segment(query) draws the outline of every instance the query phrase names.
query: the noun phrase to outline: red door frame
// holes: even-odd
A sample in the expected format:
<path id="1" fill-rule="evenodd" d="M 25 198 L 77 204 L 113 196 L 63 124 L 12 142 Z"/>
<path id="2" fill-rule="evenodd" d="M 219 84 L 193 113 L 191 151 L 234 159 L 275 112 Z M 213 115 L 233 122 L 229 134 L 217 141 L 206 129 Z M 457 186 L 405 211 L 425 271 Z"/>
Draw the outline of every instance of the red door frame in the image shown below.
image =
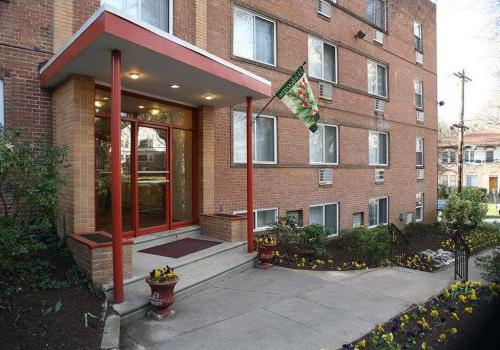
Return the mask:
<path id="1" fill-rule="evenodd" d="M 130 122 L 132 135 L 131 142 L 131 188 L 132 224 L 133 230 L 122 233 L 124 238 L 131 238 L 162 231 L 178 228 L 195 224 L 198 222 L 198 159 L 197 154 L 198 150 L 197 109 L 192 107 L 187 106 L 122 90 L 122 95 L 136 97 L 151 101 L 183 108 L 192 111 L 192 116 L 193 124 L 192 128 L 185 128 L 127 117 L 121 117 L 122 121 Z M 168 198 L 167 211 L 167 224 L 148 228 L 139 228 L 138 205 L 138 186 L 137 163 L 138 157 L 137 153 L 138 131 L 139 126 L 167 129 L 168 139 L 168 147 L 166 160 L 168 173 L 167 192 L 165 198 Z M 172 161 L 173 157 L 172 137 L 173 129 L 183 130 L 192 133 L 192 220 L 173 222 L 173 193 L 171 186 L 173 175 Z M 110 114 L 99 113 L 95 113 L 95 118 L 111 119 Z M 95 88 L 103 90 L 110 91 L 109 87 L 96 84 Z M 95 223 L 97 226 L 97 196 L 95 199 Z"/>

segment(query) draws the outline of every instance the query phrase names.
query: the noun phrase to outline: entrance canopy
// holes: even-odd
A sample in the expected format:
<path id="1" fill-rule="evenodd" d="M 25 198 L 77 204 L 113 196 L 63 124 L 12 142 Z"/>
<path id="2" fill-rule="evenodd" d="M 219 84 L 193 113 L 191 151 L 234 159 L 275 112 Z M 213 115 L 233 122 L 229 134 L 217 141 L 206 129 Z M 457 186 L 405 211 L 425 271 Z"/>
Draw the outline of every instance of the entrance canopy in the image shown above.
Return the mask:
<path id="1" fill-rule="evenodd" d="M 86 75 L 95 77 L 96 82 L 107 83 L 111 81 L 111 62 L 110 55 L 112 50 L 119 50 L 122 54 L 122 89 L 135 91 L 194 106 L 204 105 L 218 107 L 244 103 L 246 98 L 259 99 L 271 96 L 271 83 L 256 75 L 165 32 L 107 5 L 103 5 L 97 11 L 41 69 L 41 85 L 47 87 L 54 87 L 71 75 L 76 74 Z M 133 73 L 137 74 L 136 79 L 132 79 Z"/>

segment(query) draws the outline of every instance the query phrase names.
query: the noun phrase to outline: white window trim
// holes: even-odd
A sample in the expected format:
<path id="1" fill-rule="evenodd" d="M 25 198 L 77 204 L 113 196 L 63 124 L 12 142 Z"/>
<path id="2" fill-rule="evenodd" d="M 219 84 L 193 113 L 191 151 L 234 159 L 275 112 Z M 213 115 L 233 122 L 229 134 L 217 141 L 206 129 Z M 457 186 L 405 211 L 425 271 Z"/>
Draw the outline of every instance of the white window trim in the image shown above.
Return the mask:
<path id="1" fill-rule="evenodd" d="M 416 84 L 420 84 L 421 90 L 421 95 L 420 93 L 421 98 L 421 102 L 422 102 L 420 106 L 417 104 L 417 100 L 415 97 L 415 105 L 417 109 L 422 110 L 424 109 L 424 84 L 422 79 L 418 78 L 415 79 L 415 84 Z M 417 95 L 417 92 L 416 85 L 415 86 L 415 95 Z"/>
<path id="2" fill-rule="evenodd" d="M 421 144 L 422 148 L 421 151 L 417 151 L 416 149 L 416 153 L 422 153 L 422 164 L 418 164 L 417 162 L 416 166 L 420 168 L 424 167 L 425 161 L 425 149 L 424 138 L 422 137 L 416 137 L 416 145 L 418 144 L 418 140 L 421 140 Z"/>
<path id="3" fill-rule="evenodd" d="M 370 205 L 368 205 L 368 228 L 373 228 L 379 226 L 384 226 L 388 225 L 389 219 L 389 197 L 387 196 L 383 196 L 379 197 L 369 198 L 369 204 L 370 202 L 371 201 L 377 201 L 381 199 L 387 199 L 386 214 L 387 222 L 382 224 L 378 223 L 374 225 L 369 226 L 369 215 Z M 377 221 L 379 221 L 379 217 L 377 217 Z M 379 215 L 379 213 L 376 214 Z"/>
<path id="4" fill-rule="evenodd" d="M 317 125 L 320 127 L 335 127 L 336 131 L 336 162 L 312 162 L 311 159 L 310 153 L 309 151 L 309 156 L 310 164 L 313 165 L 338 165 L 339 163 L 339 129 L 337 125 L 331 124 L 318 123 Z M 325 134 L 323 131 L 323 150 L 324 152 L 326 150 L 324 148 L 325 144 Z M 310 143 L 311 133 L 310 131 L 309 133 L 309 147 L 311 147 Z M 325 155 L 323 151 L 323 158 L 323 160 Z"/>
<path id="5" fill-rule="evenodd" d="M 273 130 L 274 128 L 274 161 L 257 161 L 253 159 L 253 164 L 277 164 L 277 141 L 278 137 L 277 132 L 277 116 L 262 115 L 262 114 L 258 117 L 274 119 Z M 256 125 L 255 121 L 257 114 L 253 114 L 253 121 L 252 128 L 253 126 L 252 139 L 253 144 L 252 153 L 252 157 L 255 158 L 256 152 L 256 148 L 257 146 L 255 141 L 256 129 Z M 233 139 L 234 137 L 234 113 L 241 113 L 245 114 L 245 119 L 247 115 L 243 112 L 237 111 L 232 111 L 232 125 Z M 232 145 L 232 151 L 233 153 L 232 158 L 234 164 L 246 164 L 246 160 L 242 162 L 235 162 L 234 157 L 234 139 Z M 245 142 L 246 144 L 246 137 Z"/>
<path id="6" fill-rule="evenodd" d="M 336 220 L 337 224 L 336 231 L 338 231 L 334 234 L 329 235 L 329 237 L 334 237 L 339 235 L 339 229 L 340 225 L 339 218 L 339 202 L 331 202 L 329 203 L 325 203 L 317 204 L 309 206 L 309 209 L 319 207 L 323 207 L 323 211 L 322 226 L 325 227 L 325 209 L 324 207 L 328 205 L 336 205 Z M 310 218 L 309 216 L 309 224 L 312 224 Z M 309 211 L 308 216 L 310 212 L 311 211 Z"/>
<path id="7" fill-rule="evenodd" d="M 373 130 L 369 130 L 369 134 L 368 136 L 370 139 L 370 133 L 384 134 L 387 136 L 387 140 L 386 145 L 387 145 L 386 150 L 386 158 L 387 162 L 385 163 L 371 163 L 370 160 L 370 142 L 368 138 L 368 153 L 369 165 L 372 166 L 388 166 L 389 162 L 389 147 L 390 149 L 389 140 L 389 134 L 386 132 L 377 131 Z"/>
<path id="8" fill-rule="evenodd" d="M 422 50 L 420 51 L 416 48 L 414 49 L 418 52 L 424 51 L 423 50 L 423 28 L 421 22 L 417 21 L 414 21 L 414 28 L 413 32 L 414 36 L 418 37 L 420 40 L 422 48 Z M 418 26 L 419 30 L 419 35 L 416 35 L 415 31 L 415 27 Z"/>
<path id="9" fill-rule="evenodd" d="M 338 50 L 337 45 L 336 45 L 332 43 L 315 36 L 309 36 L 308 39 L 308 44 L 309 46 L 309 39 L 312 38 L 320 41 L 323 43 L 322 48 L 322 66 L 321 73 L 322 77 L 319 77 L 312 75 L 309 74 L 309 66 L 308 69 L 308 75 L 313 78 L 327 82 L 335 84 L 339 83 L 338 82 Z M 324 78 L 324 45 L 326 44 L 333 47 L 334 48 L 335 56 L 334 55 L 335 63 L 335 80 L 333 81 L 328 80 Z M 308 51 L 309 51 L 309 47 L 308 46 Z"/>
<path id="10" fill-rule="evenodd" d="M 259 232 L 268 230 L 271 227 L 269 226 L 256 227 L 256 220 L 257 212 L 274 210 L 275 214 L 275 221 L 279 220 L 278 219 L 279 208 L 275 207 L 277 208 L 264 208 L 254 209 L 253 213 L 254 213 L 253 219 L 254 227 L 255 227 L 253 231 L 255 232 Z M 233 215 L 236 215 L 247 214 L 247 210 L 241 210 L 237 211 L 233 211 Z"/>
<path id="11" fill-rule="evenodd" d="M 424 194 L 423 192 L 418 192 L 416 196 L 421 195 L 421 204 L 420 206 L 416 206 L 416 209 L 421 208 L 421 217 L 419 218 L 417 218 L 417 209 L 415 212 L 415 221 L 417 222 L 421 222 L 423 221 L 424 211 L 424 203 L 425 199 Z"/>
<path id="12" fill-rule="evenodd" d="M 367 66 L 367 82 L 368 84 L 367 88 L 368 92 L 370 95 L 379 97 L 384 98 L 388 98 L 389 81 L 388 80 L 388 66 L 380 62 L 374 60 L 368 59 Z M 385 95 L 381 95 L 374 93 L 369 92 L 369 86 L 370 88 L 368 77 L 368 63 L 371 62 L 377 65 L 377 66 L 381 66 L 385 68 L 385 83 L 386 81 L 385 88 Z M 378 86 L 378 71 L 377 69 L 375 76 L 376 82 L 376 86 Z"/>
<path id="13" fill-rule="evenodd" d="M 168 19 L 169 23 L 168 24 L 168 33 L 173 35 L 173 22 L 174 0 L 169 0 L 168 9 L 169 10 Z M 131 16 L 135 18 L 139 21 L 145 23 L 158 29 L 163 31 L 164 30 L 160 28 L 142 20 L 140 16 L 141 6 L 139 6 L 139 16 L 138 18 L 134 16 L 130 15 Z M 108 6 L 114 7 L 110 4 L 106 2 L 108 1 L 104 0 L 101 0 L 100 3 L 102 5 L 106 4 Z M 125 10 L 119 9 L 118 10 L 126 12 Z"/>
<path id="14" fill-rule="evenodd" d="M 272 64 L 267 62 L 261 61 L 254 58 L 250 58 L 239 56 L 234 53 L 234 39 L 233 39 L 231 44 L 232 46 L 232 54 L 236 57 L 260 63 L 266 65 L 276 67 L 277 63 L 277 51 L 276 44 L 277 40 L 276 21 L 252 11 L 242 7 L 238 6 L 234 6 L 232 14 L 233 28 L 234 26 L 234 12 L 236 8 L 254 17 L 258 17 L 266 21 L 273 23 L 273 62 Z M 254 55 L 255 57 L 255 20 L 253 23 L 253 35 Z M 232 35 L 234 37 L 234 27 Z"/>

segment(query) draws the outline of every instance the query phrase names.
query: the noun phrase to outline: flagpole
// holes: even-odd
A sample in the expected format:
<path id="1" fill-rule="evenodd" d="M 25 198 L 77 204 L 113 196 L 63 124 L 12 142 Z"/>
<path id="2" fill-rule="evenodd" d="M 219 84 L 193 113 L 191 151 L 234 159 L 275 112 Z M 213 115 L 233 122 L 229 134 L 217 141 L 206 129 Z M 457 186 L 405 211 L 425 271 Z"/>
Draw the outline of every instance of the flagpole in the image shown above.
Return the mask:
<path id="1" fill-rule="evenodd" d="M 274 99 L 275 99 L 276 95 L 273 95 L 273 96 L 267 103 L 260 111 L 255 117 L 255 119 L 259 117 L 266 109 Z M 299 68 L 304 66 L 305 64 L 306 66 L 307 61 L 304 61 L 299 67 Z"/>

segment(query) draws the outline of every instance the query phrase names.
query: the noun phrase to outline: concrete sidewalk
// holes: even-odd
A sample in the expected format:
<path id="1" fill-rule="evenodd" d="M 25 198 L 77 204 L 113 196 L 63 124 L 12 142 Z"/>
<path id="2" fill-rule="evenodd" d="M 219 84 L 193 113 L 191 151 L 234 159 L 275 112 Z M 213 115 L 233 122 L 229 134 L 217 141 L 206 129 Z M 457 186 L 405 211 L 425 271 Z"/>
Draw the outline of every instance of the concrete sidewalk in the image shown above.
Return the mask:
<path id="1" fill-rule="evenodd" d="M 268 270 L 250 269 L 212 285 L 201 291 L 176 302 L 174 308 L 177 312 L 175 317 L 166 321 L 141 320 L 123 327 L 122 340 L 122 349 L 167 349 L 171 350 L 214 349 L 265 349 L 280 350 L 337 349 L 345 343 L 351 342 L 369 331 L 377 324 L 388 320 L 413 304 L 423 302 L 447 286 L 453 278 L 453 270 L 445 270 L 439 274 L 428 273 L 400 268 L 384 268 L 365 271 L 329 272 L 299 271 L 275 267 Z"/>

